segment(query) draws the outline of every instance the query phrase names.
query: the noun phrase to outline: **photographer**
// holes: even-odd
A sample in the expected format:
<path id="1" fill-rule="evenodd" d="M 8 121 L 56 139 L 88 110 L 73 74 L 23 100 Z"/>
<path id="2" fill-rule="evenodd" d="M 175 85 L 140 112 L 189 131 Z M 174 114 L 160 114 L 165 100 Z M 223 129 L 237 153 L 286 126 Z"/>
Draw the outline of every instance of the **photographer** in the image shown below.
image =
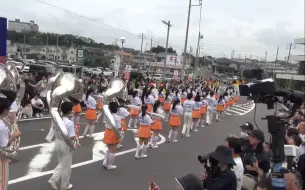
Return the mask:
<path id="1" fill-rule="evenodd" d="M 206 172 L 207 173 L 203 178 L 203 182 L 205 186 L 206 186 L 208 190 L 236 190 L 237 188 L 236 176 L 234 172 L 235 171 L 232 171 L 233 166 L 236 165 L 232 157 L 232 153 L 230 149 L 223 145 L 221 145 L 217 147 L 215 151 L 211 153 L 207 156 L 199 156 L 198 159 L 200 162 L 205 164 Z"/>
<path id="2" fill-rule="evenodd" d="M 243 157 L 243 161 L 245 168 L 245 174 L 249 174 L 253 176 L 256 180 L 263 177 L 269 170 L 270 169 L 269 152 L 268 148 L 265 146 L 265 140 L 264 133 L 260 130 L 255 130 L 250 133 L 248 138 L 249 138 L 250 147 L 246 150 L 244 155 Z"/>

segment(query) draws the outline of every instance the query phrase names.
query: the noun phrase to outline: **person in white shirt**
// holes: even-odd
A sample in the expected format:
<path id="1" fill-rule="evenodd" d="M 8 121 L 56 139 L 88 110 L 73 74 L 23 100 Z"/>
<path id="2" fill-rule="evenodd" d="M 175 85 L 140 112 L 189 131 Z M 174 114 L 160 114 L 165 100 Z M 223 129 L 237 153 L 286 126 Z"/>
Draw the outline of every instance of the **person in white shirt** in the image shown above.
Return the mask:
<path id="1" fill-rule="evenodd" d="M 140 109 L 134 108 L 130 108 L 129 111 L 131 116 L 130 120 L 129 118 L 128 128 L 132 128 L 131 127 L 133 124 L 134 128 L 137 128 L 138 118 L 139 112 L 140 114 Z M 138 96 L 138 91 L 134 90 L 136 91 L 133 91 L 132 96 L 132 100 L 131 98 L 130 104 L 134 106 L 140 107 L 142 106 L 142 102 L 140 98 Z"/>
<path id="2" fill-rule="evenodd" d="M 217 104 L 217 102 L 214 96 L 214 92 L 212 90 L 210 93 L 210 97 L 207 98 L 208 104 L 206 118 L 206 123 L 208 124 L 212 124 L 213 116 L 213 112 Z"/>
<path id="3" fill-rule="evenodd" d="M 153 103 L 154 104 L 156 99 L 155 99 L 153 95 L 152 95 L 150 90 L 144 90 L 143 93 L 142 97 L 143 103 L 145 103 L 147 106 L 148 107 L 147 112 L 152 112 L 153 107 Z"/>
<path id="4" fill-rule="evenodd" d="M 108 147 L 103 161 L 103 165 L 107 170 L 111 170 L 116 168 L 118 166 L 114 165 L 113 165 L 115 157 L 115 154 L 117 150 L 118 144 L 120 143 L 121 139 L 121 137 L 117 135 L 115 130 L 120 131 L 122 130 L 121 122 L 121 118 L 118 114 L 119 107 L 117 102 L 110 102 L 109 105 L 109 110 L 113 117 L 115 122 L 115 126 L 111 126 L 107 121 L 105 127 L 106 127 L 104 135 L 103 141 Z"/>
<path id="5" fill-rule="evenodd" d="M 5 95 L 1 94 L 0 95 L 0 145 L 3 149 L 4 148 L 8 147 L 13 141 L 21 135 L 20 131 L 19 130 L 10 135 L 10 134 L 6 125 L 3 120 L 7 115 L 8 117 L 10 106 L 11 106 L 11 102 Z M 0 156 L 0 162 L 1 160 L 0 169 L 1 173 L 0 174 L 0 184 L 1 190 L 7 190 L 8 188 L 9 174 L 9 159 Z"/>
<path id="6" fill-rule="evenodd" d="M 97 118 L 96 110 L 97 104 L 96 100 L 92 97 L 92 95 L 94 91 L 91 87 L 86 93 L 85 99 L 84 102 L 87 108 L 86 115 L 85 113 L 85 117 L 87 121 L 87 125 L 84 131 L 83 135 L 86 137 L 89 129 L 89 137 L 92 138 L 92 135 L 94 131 Z"/>
<path id="7" fill-rule="evenodd" d="M 242 151 L 242 147 L 241 143 L 239 139 L 235 137 L 228 137 L 226 140 L 226 146 L 231 149 L 232 153 L 232 158 L 233 158 L 236 165 L 233 166 L 233 170 L 236 176 L 237 184 L 237 190 L 241 190 L 242 184 L 243 182 L 244 168 L 242 160 L 240 156 L 240 154 Z"/>
<path id="8" fill-rule="evenodd" d="M 171 128 L 170 132 L 169 130 L 168 140 L 169 144 L 171 142 L 177 142 L 178 128 L 180 127 L 181 123 L 181 116 L 183 113 L 183 108 L 180 104 L 180 100 L 179 99 L 175 99 L 172 106 L 170 110 L 170 116 L 169 125 Z"/>
<path id="9" fill-rule="evenodd" d="M 153 122 L 150 116 L 146 113 L 147 109 L 147 105 L 143 104 L 145 105 L 142 105 L 141 110 L 142 111 L 139 115 L 139 120 L 140 126 L 138 130 L 137 136 L 139 137 L 139 143 L 137 144 L 135 156 L 136 159 L 142 158 L 146 158 L 147 157 L 146 153 L 148 146 L 148 142 L 151 137 L 151 132 L 150 128 L 153 123 Z M 140 153 L 141 150 L 141 155 Z"/>
<path id="10" fill-rule="evenodd" d="M 152 136 L 149 143 L 151 148 L 158 148 L 158 146 L 156 144 L 159 138 L 160 131 L 163 129 L 163 126 L 161 118 L 156 116 L 152 116 L 153 121 L 154 121 L 151 127 L 151 129 L 153 132 Z M 161 104 L 159 100 L 157 100 L 154 105 L 153 108 L 153 113 L 160 114 L 158 115 L 164 116 L 164 112 L 162 108 Z"/>
<path id="11" fill-rule="evenodd" d="M 225 102 L 223 96 L 224 95 L 220 95 L 220 96 L 217 102 L 216 111 L 217 111 L 216 116 L 216 121 L 218 121 L 222 118 L 224 114 L 224 110 Z"/>
<path id="12" fill-rule="evenodd" d="M 120 144 L 119 142 L 117 148 L 121 148 L 123 145 L 121 143 L 125 135 L 125 133 L 127 129 L 126 123 L 126 119 L 130 114 L 125 108 L 121 107 L 119 107 L 117 113 L 121 118 L 121 135 Z"/>
<path id="13" fill-rule="evenodd" d="M 13 124 L 16 118 L 16 114 L 18 110 L 18 106 L 16 100 L 12 103 L 12 104 L 10 108 L 9 118 L 10 118 L 11 123 Z"/>
<path id="14" fill-rule="evenodd" d="M 197 93 L 194 99 L 194 108 L 192 112 L 192 116 L 193 120 L 191 128 L 192 131 L 193 129 L 195 133 L 196 132 L 198 131 L 199 123 L 201 118 L 201 114 L 200 110 L 202 106 L 202 101 L 201 103 L 199 93 Z"/>
<path id="15" fill-rule="evenodd" d="M 55 169 L 54 169 L 52 177 L 49 179 L 48 183 L 55 189 L 57 189 L 57 184 L 56 184 L 61 178 L 61 188 L 62 190 L 71 189 L 74 187 L 73 186 L 70 182 L 71 171 L 72 159 L 72 151 L 71 149 L 66 143 L 58 130 L 55 130 L 55 148 L 58 155 L 58 159 L 59 163 Z M 72 112 L 73 103 L 69 102 L 63 102 L 60 107 L 61 108 L 62 116 L 62 120 L 64 124 L 67 129 L 68 134 L 67 134 L 70 138 L 75 140 L 75 138 L 74 123 L 68 118 Z"/>
<path id="16" fill-rule="evenodd" d="M 38 94 L 34 94 L 36 95 L 31 99 L 31 103 L 33 111 L 33 115 L 36 117 L 43 117 L 42 113 L 44 109 L 44 105 L 43 101 L 39 98 Z"/>
<path id="17" fill-rule="evenodd" d="M 184 114 L 184 122 L 182 131 L 181 136 L 190 137 L 190 131 L 192 123 L 192 112 L 194 108 L 194 101 L 190 99 L 192 99 L 192 93 L 188 93 L 187 96 L 187 100 L 185 100 L 183 104 Z"/>
<path id="18" fill-rule="evenodd" d="M 202 101 L 201 114 L 201 118 L 199 123 L 199 127 L 200 125 L 203 129 L 204 128 L 205 120 L 206 120 L 206 116 L 208 104 L 208 102 L 206 98 L 206 94 L 204 91 L 202 94 L 201 103 Z"/>
<path id="19" fill-rule="evenodd" d="M 165 122 L 167 122 L 169 118 L 171 105 L 173 99 L 172 96 L 171 96 L 169 91 L 167 90 L 166 94 L 165 95 L 165 99 L 163 107 L 163 109 L 165 112 L 166 117 Z"/>

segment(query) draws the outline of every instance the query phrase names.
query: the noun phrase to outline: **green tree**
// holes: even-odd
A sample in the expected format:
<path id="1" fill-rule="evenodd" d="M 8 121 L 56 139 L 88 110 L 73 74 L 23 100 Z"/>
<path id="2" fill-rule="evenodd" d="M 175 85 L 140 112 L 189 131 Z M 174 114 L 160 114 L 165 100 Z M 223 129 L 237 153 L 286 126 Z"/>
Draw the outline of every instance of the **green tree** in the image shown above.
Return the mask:
<path id="1" fill-rule="evenodd" d="M 165 48 L 162 46 L 158 45 L 157 47 L 153 47 L 151 48 L 151 52 L 156 53 L 165 52 Z M 171 47 L 169 48 L 168 49 L 168 53 L 176 53 L 176 51 Z"/>

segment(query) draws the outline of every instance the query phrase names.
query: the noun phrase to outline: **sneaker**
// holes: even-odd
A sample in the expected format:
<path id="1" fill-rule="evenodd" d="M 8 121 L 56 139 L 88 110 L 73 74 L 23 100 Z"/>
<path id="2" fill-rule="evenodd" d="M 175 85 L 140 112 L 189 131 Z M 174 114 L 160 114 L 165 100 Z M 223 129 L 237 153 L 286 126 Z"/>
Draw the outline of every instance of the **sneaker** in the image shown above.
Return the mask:
<path id="1" fill-rule="evenodd" d="M 25 119 L 29 118 L 25 115 L 23 115 L 23 118 Z"/>
<path id="2" fill-rule="evenodd" d="M 73 188 L 73 185 L 71 184 L 69 184 L 68 187 L 64 188 L 61 188 L 61 190 L 68 190 Z"/>
<path id="3" fill-rule="evenodd" d="M 195 128 L 194 132 L 198 132 L 197 128 L 196 130 Z"/>
<path id="4" fill-rule="evenodd" d="M 48 183 L 50 184 L 52 188 L 57 190 L 58 189 L 55 181 L 49 180 Z"/>
<path id="5" fill-rule="evenodd" d="M 142 154 L 141 157 L 142 158 L 146 158 L 148 156 L 146 154 Z"/>
<path id="6" fill-rule="evenodd" d="M 107 167 L 107 171 L 108 170 L 116 169 L 118 167 L 114 165 L 111 165 Z"/>
<path id="7" fill-rule="evenodd" d="M 185 137 L 189 137 L 188 138 L 192 136 L 188 135 L 185 135 Z"/>
<path id="8" fill-rule="evenodd" d="M 135 159 L 139 159 L 140 157 L 137 155 L 135 155 Z"/>
<path id="9" fill-rule="evenodd" d="M 155 146 L 151 146 L 151 148 L 156 149 L 154 148 L 158 148 L 158 145 L 153 145 Z"/>
<path id="10" fill-rule="evenodd" d="M 46 138 L 45 140 L 50 143 L 52 142 L 52 139 L 50 139 Z"/>
<path id="11" fill-rule="evenodd" d="M 43 115 L 44 114 L 40 113 L 40 117 L 43 117 Z"/>
<path id="12" fill-rule="evenodd" d="M 179 142 L 177 140 L 173 140 L 174 143 Z"/>
<path id="13" fill-rule="evenodd" d="M 35 117 L 38 118 L 39 116 L 38 112 L 37 114 L 36 112 Z"/>

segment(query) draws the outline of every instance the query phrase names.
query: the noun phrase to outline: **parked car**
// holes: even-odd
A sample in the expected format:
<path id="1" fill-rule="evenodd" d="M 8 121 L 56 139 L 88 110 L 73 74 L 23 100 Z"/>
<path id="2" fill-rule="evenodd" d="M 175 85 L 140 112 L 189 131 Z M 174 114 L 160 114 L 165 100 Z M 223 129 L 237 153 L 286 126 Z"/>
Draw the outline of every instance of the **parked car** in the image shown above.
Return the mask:
<path id="1" fill-rule="evenodd" d="M 41 80 L 42 76 L 48 77 L 48 75 L 52 75 L 55 74 L 56 68 L 53 66 L 49 64 L 45 63 L 37 63 L 29 65 L 29 72 L 34 73 L 36 72 L 38 74 L 36 78 L 37 81 Z"/>
<path id="2" fill-rule="evenodd" d="M 13 63 L 17 69 L 19 73 L 28 73 L 29 71 L 29 66 L 21 62 L 17 61 L 6 61 L 12 63 Z"/>
<path id="3" fill-rule="evenodd" d="M 92 75 L 101 75 L 102 73 L 102 71 L 96 68 L 91 68 L 90 70 Z"/>
<path id="4" fill-rule="evenodd" d="M 114 76 L 114 72 L 108 68 L 105 68 L 104 72 L 103 70 L 103 76 Z"/>

